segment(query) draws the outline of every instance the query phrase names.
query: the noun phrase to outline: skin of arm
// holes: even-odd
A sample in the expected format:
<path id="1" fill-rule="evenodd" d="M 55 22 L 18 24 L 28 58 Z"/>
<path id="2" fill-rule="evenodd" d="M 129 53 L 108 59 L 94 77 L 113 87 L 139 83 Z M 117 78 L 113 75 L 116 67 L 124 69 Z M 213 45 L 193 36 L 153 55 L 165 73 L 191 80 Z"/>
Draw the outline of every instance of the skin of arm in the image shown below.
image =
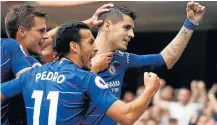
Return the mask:
<path id="1" fill-rule="evenodd" d="M 96 25 L 100 25 L 104 22 L 102 20 L 98 20 L 98 16 L 102 13 L 104 12 L 108 12 L 110 10 L 106 8 L 111 7 L 115 6 L 111 3 L 108 4 L 105 4 L 103 5 L 99 8 L 98 8 L 92 17 L 86 20 L 82 21 L 83 22 L 89 26 L 90 28 Z M 47 41 L 44 42 L 52 43 L 54 39 L 56 33 L 59 27 L 59 26 L 49 31 L 48 34 L 49 38 L 45 40 Z"/>
<path id="2" fill-rule="evenodd" d="M 117 122 L 121 124 L 128 125 L 132 125 L 144 112 L 147 108 L 152 98 L 159 88 L 160 84 L 159 82 L 159 78 L 153 73 L 145 73 L 145 85 L 146 87 L 142 94 L 136 99 L 134 101 L 127 103 L 125 103 L 119 100 L 113 103 L 111 107 L 107 110 L 106 114 L 110 116 L 112 118 Z"/>
<path id="3" fill-rule="evenodd" d="M 160 53 L 163 57 L 167 66 L 168 69 L 171 69 L 173 66 L 178 60 L 182 54 L 187 45 L 188 44 L 191 37 L 193 33 L 193 30 L 188 28 L 184 26 L 183 26 L 175 38 L 167 45 L 165 49 L 163 49 L 161 53 Z M 198 23 L 202 20 L 205 10 L 205 6 L 200 5 L 199 3 L 193 2 L 188 2 L 187 5 L 186 10 L 187 14 L 187 18 L 195 25 L 200 24 Z"/>

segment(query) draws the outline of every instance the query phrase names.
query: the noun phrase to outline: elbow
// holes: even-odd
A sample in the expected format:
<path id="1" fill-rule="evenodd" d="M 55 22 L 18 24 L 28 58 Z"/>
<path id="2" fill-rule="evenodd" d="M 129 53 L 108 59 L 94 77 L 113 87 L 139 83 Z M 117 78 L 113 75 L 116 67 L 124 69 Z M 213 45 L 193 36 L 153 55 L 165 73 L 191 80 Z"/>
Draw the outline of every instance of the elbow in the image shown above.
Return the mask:
<path id="1" fill-rule="evenodd" d="M 169 70 L 173 68 L 173 65 L 167 65 L 167 69 Z"/>
<path id="2" fill-rule="evenodd" d="M 165 64 L 168 70 L 173 68 L 174 65 L 177 61 L 177 59 L 173 57 L 168 57 L 166 53 L 165 52 L 161 52 L 160 54 L 163 58 Z"/>

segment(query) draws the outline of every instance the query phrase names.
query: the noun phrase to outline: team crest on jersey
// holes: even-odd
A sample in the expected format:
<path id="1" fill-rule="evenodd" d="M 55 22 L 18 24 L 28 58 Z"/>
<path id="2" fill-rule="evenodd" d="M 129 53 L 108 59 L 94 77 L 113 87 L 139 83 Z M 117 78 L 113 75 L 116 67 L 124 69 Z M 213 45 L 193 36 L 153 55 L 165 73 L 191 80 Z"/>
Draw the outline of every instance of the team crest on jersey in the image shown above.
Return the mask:
<path id="1" fill-rule="evenodd" d="M 108 86 L 101 77 L 97 76 L 95 79 L 95 83 L 99 88 L 104 89 L 108 89 Z"/>
<path id="2" fill-rule="evenodd" d="M 116 69 L 114 65 L 110 65 L 108 69 L 109 73 L 113 75 L 116 73 Z"/>
<path id="3" fill-rule="evenodd" d="M 119 56 L 123 56 L 124 54 L 124 52 L 117 50 L 116 52 Z"/>

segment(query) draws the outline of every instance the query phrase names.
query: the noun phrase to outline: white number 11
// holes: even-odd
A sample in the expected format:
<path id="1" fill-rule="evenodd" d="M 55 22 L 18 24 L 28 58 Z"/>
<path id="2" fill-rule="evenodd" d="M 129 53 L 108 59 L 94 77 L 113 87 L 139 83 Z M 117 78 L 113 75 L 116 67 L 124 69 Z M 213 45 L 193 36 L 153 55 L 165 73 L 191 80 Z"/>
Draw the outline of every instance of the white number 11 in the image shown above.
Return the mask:
<path id="1" fill-rule="evenodd" d="M 56 125 L 56 121 L 57 107 L 58 103 L 59 93 L 58 91 L 50 91 L 48 94 L 47 99 L 51 100 L 50 101 L 50 105 L 48 117 L 48 125 Z M 43 91 L 38 90 L 34 90 L 32 95 L 32 98 L 36 99 L 35 100 L 34 108 L 33 121 L 33 125 L 39 125 L 40 110 L 43 96 Z"/>

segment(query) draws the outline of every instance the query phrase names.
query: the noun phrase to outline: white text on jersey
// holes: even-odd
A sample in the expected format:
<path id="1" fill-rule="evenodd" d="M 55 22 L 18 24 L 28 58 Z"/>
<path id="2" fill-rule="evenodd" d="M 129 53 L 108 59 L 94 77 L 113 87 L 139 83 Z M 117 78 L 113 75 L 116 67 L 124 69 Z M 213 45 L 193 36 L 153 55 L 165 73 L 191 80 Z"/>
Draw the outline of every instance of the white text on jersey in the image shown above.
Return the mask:
<path id="1" fill-rule="evenodd" d="M 42 73 L 37 73 L 36 76 L 36 83 L 39 79 L 42 80 L 49 80 L 57 82 L 58 84 L 62 83 L 65 79 L 65 76 L 63 75 L 58 75 L 58 72 L 49 72 L 47 73 L 46 71 Z"/>

